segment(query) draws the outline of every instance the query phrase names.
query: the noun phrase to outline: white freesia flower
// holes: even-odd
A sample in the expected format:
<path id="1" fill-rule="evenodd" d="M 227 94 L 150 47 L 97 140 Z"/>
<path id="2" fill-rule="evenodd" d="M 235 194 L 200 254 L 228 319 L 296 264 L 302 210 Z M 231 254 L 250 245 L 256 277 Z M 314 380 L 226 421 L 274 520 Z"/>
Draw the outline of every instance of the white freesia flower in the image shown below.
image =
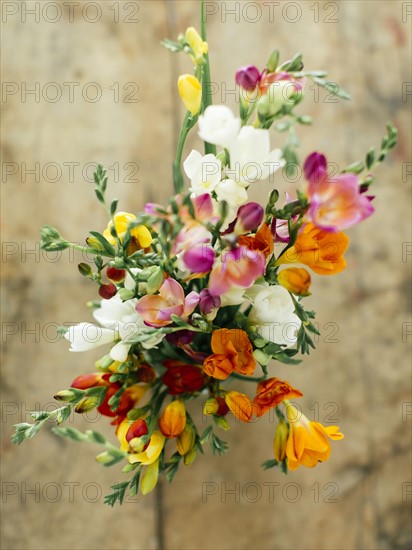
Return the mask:
<path id="1" fill-rule="evenodd" d="M 295 344 L 297 340 L 297 332 L 301 325 L 301 321 L 294 312 L 295 308 L 291 297 L 288 291 L 283 287 L 279 285 L 274 285 L 262 290 L 255 296 L 253 306 L 248 318 L 249 322 L 256 327 L 258 334 L 267 340 L 283 346 L 289 347 Z"/>
<path id="2" fill-rule="evenodd" d="M 65 337 L 71 344 L 70 351 L 77 352 L 81 352 L 90 350 L 103 345 L 113 343 L 114 339 L 113 330 L 109 329 L 105 329 L 97 326 L 92 323 L 83 322 L 73 326 L 69 327 L 68 331 L 66 332 Z"/>
<path id="3" fill-rule="evenodd" d="M 235 181 L 231 179 L 223 179 L 217 186 L 215 190 L 219 201 L 226 201 L 228 206 L 228 213 L 225 222 L 221 227 L 224 231 L 230 223 L 235 219 L 239 207 L 247 202 L 248 196 L 246 189 Z"/>
<path id="4" fill-rule="evenodd" d="M 215 190 L 219 200 L 228 202 L 229 208 L 233 208 L 237 212 L 238 207 L 246 203 L 248 199 L 248 195 L 246 189 L 235 181 L 231 179 L 224 179 L 217 185 Z"/>
<path id="5" fill-rule="evenodd" d="M 131 276 L 129 272 L 127 272 L 124 282 L 124 287 L 128 290 L 132 290 L 133 292 L 136 288 L 136 283 L 132 276 Z M 138 275 L 136 274 L 143 270 L 139 268 L 130 268 L 130 270 L 133 275 Z"/>
<path id="6" fill-rule="evenodd" d="M 279 149 L 270 150 L 270 140 L 269 131 L 264 129 L 257 129 L 252 126 L 244 126 L 240 131 L 236 140 L 229 148 L 230 154 L 230 170 L 226 169 L 226 173 L 237 182 L 245 187 L 257 181 L 265 179 L 286 163 L 282 158 L 282 151 Z"/>
<path id="7" fill-rule="evenodd" d="M 219 183 L 221 178 L 221 161 L 214 156 L 216 155 L 210 154 L 203 156 L 197 150 L 192 150 L 191 152 L 184 162 L 183 165 L 185 172 L 191 181 L 191 191 L 196 195 L 200 195 L 206 193 L 211 193 Z"/>
<path id="8" fill-rule="evenodd" d="M 91 323 L 83 323 L 70 327 L 65 337 L 71 344 L 70 351 L 78 352 L 85 351 L 101 346 L 117 342 L 110 350 L 110 357 L 116 361 L 125 361 L 129 352 L 132 342 L 152 329 L 146 326 L 141 316 L 135 311 L 136 298 L 125 302 L 121 301 L 117 294 L 109 300 L 102 300 L 100 307 L 93 312 L 93 316 L 101 326 L 97 326 Z M 157 346 L 166 335 L 160 333 L 142 341 L 142 345 L 146 350 Z"/>
<path id="9" fill-rule="evenodd" d="M 235 305 L 239 305 L 243 303 L 244 299 L 243 294 L 244 296 L 245 289 L 240 287 L 233 287 L 225 293 L 220 296 L 221 303 L 221 307 L 231 306 Z"/>
<path id="10" fill-rule="evenodd" d="M 246 289 L 239 287 L 234 287 L 222 295 L 220 296 L 221 302 L 221 307 L 233 305 L 240 305 L 244 303 L 249 306 L 251 301 L 253 303 L 254 299 L 258 293 L 269 286 L 266 281 L 262 281 L 254 284 L 250 287 Z M 248 302 L 245 300 L 250 300 Z"/>
<path id="11" fill-rule="evenodd" d="M 241 120 L 235 117 L 230 108 L 222 105 L 214 105 L 206 108 L 206 109 L 203 115 L 199 117 L 199 130 L 198 134 L 201 139 L 209 143 L 223 147 L 228 148 L 238 136 L 241 126 Z"/>

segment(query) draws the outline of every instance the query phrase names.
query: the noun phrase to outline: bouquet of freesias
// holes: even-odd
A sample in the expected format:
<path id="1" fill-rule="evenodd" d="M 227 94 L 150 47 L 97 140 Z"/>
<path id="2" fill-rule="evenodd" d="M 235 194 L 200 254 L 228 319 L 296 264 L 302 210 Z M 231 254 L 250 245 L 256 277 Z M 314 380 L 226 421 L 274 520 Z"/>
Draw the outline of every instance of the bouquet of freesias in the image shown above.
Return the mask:
<path id="1" fill-rule="evenodd" d="M 235 77 L 239 93 L 239 116 L 225 105 L 212 105 L 212 88 L 204 20 L 199 34 L 192 26 L 175 41 L 165 40 L 162 44 L 173 52 L 186 54 L 194 65 L 194 73 L 180 76 L 177 88 L 187 111 L 180 134 L 173 170 L 174 193 L 167 206 L 150 203 L 138 214 L 117 211 L 117 200 L 106 201 L 107 175 L 100 164 L 95 173 L 95 194 L 108 213 L 108 226 L 101 232 L 91 231 L 84 247 L 70 242 L 48 225 L 41 230 L 41 245 L 44 250 L 79 249 L 88 260 L 79 264 L 79 272 L 96 284 L 100 298 L 89 303 L 95 321 L 60 329 L 75 353 L 101 347 L 104 353 L 93 372 L 76 377 L 68 389 L 56 392 L 55 399 L 62 403 L 52 411 L 32 413 L 34 423 L 17 424 L 13 440 L 16 444 L 34 436 L 50 419 L 56 423 L 54 433 L 74 440 L 100 444 L 104 449 L 95 459 L 106 467 L 125 461 L 123 472 L 129 476 L 115 486 L 106 503 L 122 502 L 126 494 L 149 493 L 155 486 L 161 473 L 171 482 L 180 465 L 190 466 L 209 444 L 213 453 L 227 453 L 227 443 L 221 438 L 234 418 L 247 423 L 270 412 L 278 419 L 271 458 L 262 465 L 266 468 L 279 466 L 284 473 L 302 466 L 313 467 L 329 458 L 332 440 L 344 438 L 339 428 L 308 420 L 294 401 L 303 395 L 296 382 L 276 378 L 276 361 L 296 365 L 298 355 L 310 353 L 317 330 L 313 311 L 306 311 L 303 299 L 310 294 L 311 272 L 318 276 L 336 275 L 346 268 L 344 254 L 350 242 L 344 231 L 373 214 L 372 171 L 396 144 L 397 132 L 390 124 L 378 150 L 370 149 L 365 159 L 332 174 L 324 153 L 311 153 L 300 167 L 296 152 L 298 124 L 310 125 L 311 117 L 295 113 L 309 81 L 347 100 L 349 94 L 327 80 L 324 71 L 304 71 L 301 54 L 281 64 L 278 51 L 273 52 L 265 68 L 248 65 L 237 70 Z M 248 200 L 248 190 L 278 170 L 287 178 L 302 169 L 304 185 L 280 200 L 278 190 L 271 190 L 265 205 Z M 84 414 L 95 408 L 114 425 L 116 445 L 95 431 L 60 426 L 73 412 Z M 204 143 L 204 154 L 194 149 L 183 161 L 184 142 L 192 127 Z M 250 381 L 252 390 L 246 394 L 236 389 L 236 381 Z M 284 147 L 271 149 L 271 138 L 286 135 Z M 197 408 L 203 414 L 201 431 L 190 413 Z M 184 174 L 189 182 L 185 191 Z"/>

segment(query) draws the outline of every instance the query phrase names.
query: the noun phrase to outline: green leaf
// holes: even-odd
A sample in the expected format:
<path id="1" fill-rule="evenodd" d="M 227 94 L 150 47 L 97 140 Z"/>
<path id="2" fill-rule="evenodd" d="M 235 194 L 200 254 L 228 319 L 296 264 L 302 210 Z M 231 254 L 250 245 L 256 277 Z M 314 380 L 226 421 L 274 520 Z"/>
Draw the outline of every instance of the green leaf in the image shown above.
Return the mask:
<path id="1" fill-rule="evenodd" d="M 112 507 L 118 502 L 122 505 L 125 496 L 126 490 L 129 485 L 129 481 L 126 481 L 115 484 L 111 487 L 114 492 L 104 497 L 104 503 Z"/>
<path id="2" fill-rule="evenodd" d="M 271 55 L 267 63 L 267 68 L 269 73 L 275 72 L 279 62 L 280 54 L 279 50 L 274 50 Z"/>
<path id="3" fill-rule="evenodd" d="M 303 66 L 302 54 L 298 53 L 293 58 L 293 59 L 285 62 L 281 65 L 279 67 L 279 72 L 283 71 L 288 72 L 297 72 L 302 70 L 304 65 Z"/>
<path id="4" fill-rule="evenodd" d="M 65 437 L 73 440 L 78 442 L 82 442 L 87 440 L 87 436 L 80 431 L 74 428 L 68 428 L 66 427 L 64 428 L 55 427 L 51 429 L 53 433 L 61 437 Z"/>
<path id="5" fill-rule="evenodd" d="M 279 462 L 275 459 L 270 459 L 266 461 L 261 465 L 265 471 L 266 470 L 275 467 L 279 465 Z"/>
<path id="6" fill-rule="evenodd" d="M 309 75 L 312 78 L 313 82 L 324 89 L 332 95 L 334 95 L 343 99 L 350 100 L 351 98 L 350 94 L 338 85 L 337 83 L 320 78 L 315 76 Z"/>
<path id="7" fill-rule="evenodd" d="M 98 188 L 95 188 L 95 193 L 97 198 L 101 203 L 105 204 L 105 200 L 103 192 Z"/>
<path id="8" fill-rule="evenodd" d="M 213 431 L 213 427 L 212 426 L 208 426 L 203 432 L 200 437 L 199 441 L 202 446 L 209 440 L 211 435 Z"/>
<path id="9" fill-rule="evenodd" d="M 105 444 L 107 441 L 105 437 L 101 434 L 95 431 L 91 430 L 86 430 L 85 434 L 90 442 L 94 442 L 100 444 Z"/>
<path id="10" fill-rule="evenodd" d="M 184 50 L 184 46 L 183 45 L 169 39 L 165 39 L 160 42 L 161 45 L 173 53 L 177 53 L 182 51 Z"/>
<path id="11" fill-rule="evenodd" d="M 215 454 L 222 455 L 227 453 L 228 449 L 228 444 L 217 436 L 212 430 L 211 448 L 214 455 Z"/>
<path id="12" fill-rule="evenodd" d="M 110 208 L 110 212 L 111 216 L 114 216 L 116 212 L 118 203 L 118 199 L 116 199 L 112 201 Z"/>

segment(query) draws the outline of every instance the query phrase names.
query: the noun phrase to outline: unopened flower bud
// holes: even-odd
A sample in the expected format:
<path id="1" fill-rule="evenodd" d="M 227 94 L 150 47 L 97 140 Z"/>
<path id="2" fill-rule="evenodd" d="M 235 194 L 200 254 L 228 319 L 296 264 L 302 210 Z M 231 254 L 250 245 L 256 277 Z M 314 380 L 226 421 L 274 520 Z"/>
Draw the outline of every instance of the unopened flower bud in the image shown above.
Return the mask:
<path id="1" fill-rule="evenodd" d="M 275 115 L 281 110 L 284 105 L 291 105 L 294 101 L 294 96 L 296 95 L 297 91 L 296 87 L 294 83 L 286 80 L 281 80 L 270 84 L 267 90 L 267 93 L 258 100 L 257 109 L 259 115 L 265 117 L 270 117 Z"/>
<path id="2" fill-rule="evenodd" d="M 203 414 L 208 416 L 216 414 L 219 408 L 219 404 L 217 400 L 215 398 L 211 397 L 205 402 L 203 409 Z"/>
<path id="3" fill-rule="evenodd" d="M 100 252 L 105 250 L 104 247 L 98 239 L 94 237 L 88 237 L 86 240 L 87 245 L 95 251 Z"/>
<path id="4" fill-rule="evenodd" d="M 235 227 L 235 233 L 240 234 L 248 233 L 256 229 L 261 223 L 263 219 L 264 213 L 262 206 L 255 202 L 250 202 L 238 208 L 237 217 L 237 221 Z"/>
<path id="5" fill-rule="evenodd" d="M 124 281 L 124 280 L 126 276 L 126 270 L 117 268 L 112 266 L 108 266 L 106 270 L 106 274 L 108 278 L 109 279 L 113 282 L 119 283 Z"/>
<path id="6" fill-rule="evenodd" d="M 289 433 L 289 428 L 285 421 L 281 419 L 279 422 L 275 432 L 274 441 L 274 456 L 278 462 L 282 462 L 286 457 L 286 445 Z"/>
<path id="7" fill-rule="evenodd" d="M 203 64 L 204 60 L 204 55 L 208 53 L 208 43 L 202 40 L 202 38 L 198 32 L 194 27 L 190 27 L 186 30 L 185 39 L 187 43 L 188 43 L 193 52 L 192 59 L 196 64 Z"/>
<path id="8" fill-rule="evenodd" d="M 178 399 L 168 404 L 159 420 L 159 426 L 161 431 L 166 437 L 171 438 L 179 436 L 184 430 L 186 423 L 186 412 L 184 403 Z"/>
<path id="9" fill-rule="evenodd" d="M 83 262 L 78 265 L 78 269 L 81 275 L 86 276 L 84 277 L 89 277 L 92 275 L 92 271 L 91 266 Z"/>
<path id="10" fill-rule="evenodd" d="M 107 283 L 109 284 L 104 284 L 99 287 L 99 295 L 104 299 L 110 300 L 114 295 L 115 296 L 117 292 L 117 290 L 116 286 L 112 283 Z"/>
<path id="11" fill-rule="evenodd" d="M 149 294 L 153 294 L 159 290 L 159 289 L 162 285 L 164 281 L 164 273 L 163 271 L 160 267 L 156 267 L 152 274 L 150 276 L 147 282 L 147 293 Z"/>
<path id="12" fill-rule="evenodd" d="M 148 429 L 146 421 L 143 419 L 137 419 L 129 428 L 126 434 L 126 439 L 129 443 L 132 439 L 141 437 L 148 434 Z"/>
<path id="13" fill-rule="evenodd" d="M 202 88 L 201 84 L 197 78 L 192 75 L 186 74 L 180 76 L 178 80 L 178 88 L 180 96 L 183 102 L 186 109 L 194 116 L 199 112 L 201 106 L 202 100 Z"/>
<path id="14" fill-rule="evenodd" d="M 58 392 L 54 395 L 54 399 L 65 402 L 71 402 L 75 397 L 75 392 L 68 390 L 63 390 Z"/>
<path id="15" fill-rule="evenodd" d="M 192 450 L 187 453 L 184 457 L 184 465 L 186 466 L 190 466 L 193 462 L 195 459 L 197 455 L 197 451 L 194 447 Z"/>
<path id="16" fill-rule="evenodd" d="M 75 410 L 76 413 L 84 414 L 96 408 L 99 402 L 99 398 L 96 396 L 89 396 L 84 398 L 76 405 Z"/>
<path id="17" fill-rule="evenodd" d="M 217 426 L 226 431 L 228 431 L 230 428 L 229 422 L 227 421 L 226 417 L 220 416 L 216 416 L 214 420 Z"/>
<path id="18" fill-rule="evenodd" d="M 98 462 L 103 465 L 108 464 L 113 461 L 113 457 L 109 452 L 105 451 L 96 456 L 95 459 Z"/>
<path id="19" fill-rule="evenodd" d="M 135 294 L 133 290 L 130 290 L 125 288 L 121 288 L 118 290 L 118 294 L 120 298 L 123 302 L 131 299 L 134 298 L 134 294 Z"/>
<path id="20" fill-rule="evenodd" d="M 101 370 L 107 370 L 112 364 L 114 362 L 110 355 L 106 355 L 96 361 L 95 363 L 95 367 Z"/>
<path id="21" fill-rule="evenodd" d="M 244 67 L 239 68 L 236 72 L 235 79 L 237 84 L 247 91 L 253 91 L 257 86 L 260 80 L 261 76 L 259 71 L 255 65 L 249 65 Z"/>
<path id="22" fill-rule="evenodd" d="M 194 429 L 190 424 L 186 424 L 184 431 L 180 435 L 176 440 L 177 449 L 180 455 L 184 456 L 191 451 L 194 445 L 195 441 L 195 433 Z"/>

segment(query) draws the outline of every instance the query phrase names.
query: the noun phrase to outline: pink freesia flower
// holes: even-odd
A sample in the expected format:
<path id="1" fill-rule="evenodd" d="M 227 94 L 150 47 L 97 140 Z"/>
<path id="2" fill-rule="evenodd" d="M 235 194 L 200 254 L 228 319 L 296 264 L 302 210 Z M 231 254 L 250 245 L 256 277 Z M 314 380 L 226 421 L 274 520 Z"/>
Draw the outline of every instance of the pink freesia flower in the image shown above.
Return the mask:
<path id="1" fill-rule="evenodd" d="M 199 301 L 199 295 L 195 292 L 191 292 L 185 297 L 182 286 L 175 279 L 169 278 L 161 286 L 158 295 L 147 295 L 142 297 L 136 304 L 136 310 L 141 316 L 147 325 L 155 327 L 161 327 L 174 323 L 171 319 L 171 315 L 177 315 L 186 321 L 197 305 Z"/>
<path id="2" fill-rule="evenodd" d="M 183 260 L 185 267 L 193 273 L 208 273 L 211 269 L 214 263 L 215 255 L 213 248 L 209 246 L 202 244 L 197 244 L 192 248 L 188 249 L 183 256 Z"/>
<path id="3" fill-rule="evenodd" d="M 213 216 L 214 212 L 212 199 L 211 194 L 205 193 L 197 196 L 192 199 L 192 201 L 194 206 L 196 219 L 203 222 L 208 222 Z"/>
<path id="4" fill-rule="evenodd" d="M 326 158 L 318 153 L 314 153 L 306 159 L 304 166 L 305 174 L 309 181 L 308 194 L 310 205 L 306 215 L 307 219 L 311 221 L 318 227 L 327 231 L 334 232 L 346 229 L 367 218 L 375 211 L 368 197 L 361 193 L 358 178 L 355 174 L 341 174 L 332 177 L 328 175 L 326 168 Z"/>
<path id="5" fill-rule="evenodd" d="M 249 288 L 257 278 L 263 275 L 265 270 L 265 259 L 264 254 L 259 251 L 249 249 L 245 246 L 240 246 L 232 250 L 224 252 L 221 258 L 216 260 L 210 275 L 209 284 L 209 290 L 212 295 L 219 296 L 225 293 L 233 287 Z"/>

